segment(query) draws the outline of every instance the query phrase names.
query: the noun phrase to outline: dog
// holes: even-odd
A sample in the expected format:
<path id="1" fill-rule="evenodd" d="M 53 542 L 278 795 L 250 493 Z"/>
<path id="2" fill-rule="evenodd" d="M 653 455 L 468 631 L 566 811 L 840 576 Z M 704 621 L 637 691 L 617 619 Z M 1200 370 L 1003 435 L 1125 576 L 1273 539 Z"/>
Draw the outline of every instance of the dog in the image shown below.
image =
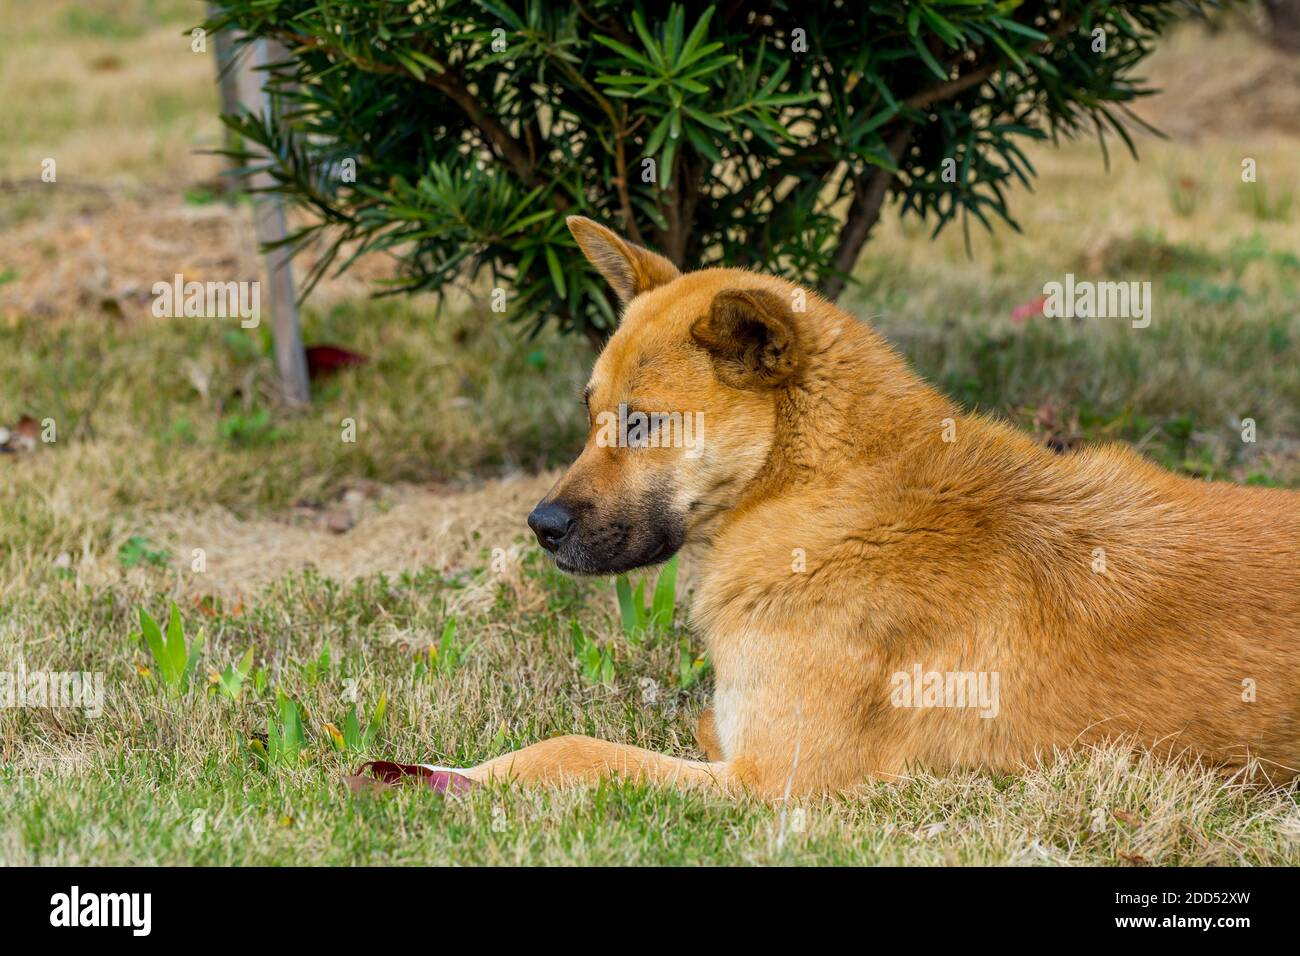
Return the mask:
<path id="1" fill-rule="evenodd" d="M 549 785 L 617 777 L 765 796 L 838 792 L 871 779 L 900 779 L 913 769 L 1013 772 L 1061 750 L 1121 739 L 1177 759 L 1291 779 L 1300 767 L 1300 492 L 1194 480 L 1167 472 L 1124 447 L 1104 446 L 1058 455 L 1008 425 L 961 409 L 926 382 L 867 324 L 782 278 L 723 267 L 682 274 L 670 261 L 583 217 L 567 224 L 585 256 L 613 287 L 624 315 L 597 360 L 585 394 L 592 425 L 584 451 L 527 519 L 542 548 L 568 573 L 601 576 L 653 565 L 687 547 L 699 566 L 690 619 L 702 632 L 716 675 L 714 701 L 701 717 L 698 738 L 707 760 L 686 759 L 577 735 L 547 740 L 462 772 L 472 780 L 507 779 Z M 655 438 L 653 421 L 674 422 L 699 414 L 705 433 L 695 452 Z M 597 421 L 634 420 L 653 422 L 621 442 Z"/>

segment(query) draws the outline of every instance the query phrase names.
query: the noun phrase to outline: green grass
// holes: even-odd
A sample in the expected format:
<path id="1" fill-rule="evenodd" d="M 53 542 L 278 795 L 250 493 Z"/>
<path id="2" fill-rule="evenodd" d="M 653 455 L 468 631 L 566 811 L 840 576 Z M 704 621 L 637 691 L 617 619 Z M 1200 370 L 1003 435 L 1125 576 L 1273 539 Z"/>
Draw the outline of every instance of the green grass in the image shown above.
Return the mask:
<path id="1" fill-rule="evenodd" d="M 1281 486 L 1300 487 L 1300 312 L 1300 258 L 1254 233 L 1214 248 L 1169 242 L 1142 229 L 1109 243 L 1097 275 L 1053 249 L 1060 263 L 1022 263 L 998 276 L 954 270 L 946 259 L 918 265 L 885 252 L 865 264 L 862 287 L 850 293 L 851 302 L 902 348 L 920 373 L 970 408 L 991 412 L 1032 431 L 1041 408 L 1050 407 L 1058 421 L 1072 425 L 1081 441 L 1129 441 L 1165 466 L 1207 478 L 1245 480 L 1252 474 L 1265 475 Z M 1010 321 L 1011 308 L 1040 294 L 1043 281 L 1060 278 L 1069 270 L 1081 278 L 1136 277 L 1153 282 L 1154 315 L 1150 328 L 1133 329 L 1123 320 L 1059 320 L 1036 316 L 1017 326 Z M 1256 420 L 1257 442 L 1242 442 L 1240 420 Z M 1215 297 L 1214 289 L 1240 288 L 1240 295 Z"/>
<path id="2" fill-rule="evenodd" d="M 0 86 L 8 105 L 0 114 L 0 141 L 6 144 L 0 159 L 0 179 L 33 180 L 40 176 L 44 158 L 56 158 L 62 191 L 43 189 L 34 198 L 31 190 L 7 191 L 0 201 L 0 223 L 20 222 L 75 202 L 69 191 L 91 184 L 138 188 L 143 196 L 156 196 L 159 185 L 203 179 L 216 161 L 196 156 L 196 150 L 219 147 L 220 125 L 216 117 L 217 92 L 211 44 L 206 52 L 192 51 L 190 30 L 204 19 L 204 8 L 190 0 L 115 0 L 111 3 L 86 3 L 79 0 L 8 0 L 0 40 Z"/>
<path id="3" fill-rule="evenodd" d="M 417 791 L 351 799 L 340 785 L 323 784 L 315 773 L 282 772 L 272 780 L 225 766 L 179 773 L 164 762 L 137 759 L 57 785 L 43 781 L 3 779 L 8 861 L 45 864 L 252 865 L 300 864 L 341 865 L 519 864 L 638 865 L 848 865 L 1025 864 L 1296 865 L 1294 844 L 1274 803 L 1239 794 L 1218 794 L 1146 771 L 1084 801 L 1075 797 L 1104 777 L 1102 770 L 1080 761 L 1052 769 L 1057 800 L 1047 807 L 1032 782 L 1014 781 L 1002 787 L 984 778 L 925 779 L 896 789 L 873 788 L 852 799 L 812 802 L 789 808 L 783 833 L 778 810 L 751 801 L 729 802 L 702 796 L 620 785 L 547 793 L 499 788 L 452 800 Z M 1159 793 L 1154 821 L 1144 819 L 1143 796 Z M 1100 807 L 1106 828 L 1094 834 L 1089 824 Z M 1110 814 L 1113 807 L 1136 821 L 1128 824 Z M 1171 811 L 1170 796 L 1183 804 Z"/>
<path id="4" fill-rule="evenodd" d="M 109 690 L 103 718 L 31 709 L 3 713 L 6 766 L 0 772 L 0 845 L 5 863 L 80 864 L 469 863 L 1123 863 L 1141 859 L 1160 864 L 1300 863 L 1294 798 L 1222 786 L 1216 779 L 1111 752 L 1073 755 L 1034 773 L 1000 778 L 969 772 L 943 779 L 921 774 L 905 785 L 868 785 L 845 797 L 807 801 L 782 807 L 620 784 L 547 793 L 495 786 L 456 800 L 414 790 L 352 797 L 340 780 L 366 756 L 466 764 L 557 732 L 585 731 L 679 752 L 690 749 L 691 725 L 705 698 L 704 688 L 678 689 L 676 630 L 634 645 L 625 640 L 609 583 L 575 584 L 533 559 L 525 570 L 548 597 L 545 606 L 524 613 L 503 592 L 488 606 L 459 620 L 461 628 L 477 637 L 473 651 L 449 672 L 418 667 L 440 635 L 455 597 L 490 573 L 485 565 L 448 579 L 427 572 L 390 580 L 375 577 L 346 588 L 309 574 L 279 583 L 242 615 L 187 613 L 187 629 L 206 629 L 204 663 L 213 670 L 236 662 L 249 647 L 266 681 L 251 680 L 237 701 L 197 686 L 182 697 L 139 673 L 148 652 L 133 637 L 133 608 L 68 586 L 53 614 L 49 594 L 5 599 L 0 615 L 36 638 L 27 652 L 27 667 L 103 669 Z M 305 713 L 305 752 L 297 764 L 262 765 L 249 746 L 275 711 L 280 693 L 298 702 Z M 354 687 L 366 715 L 385 694 L 388 710 L 368 753 L 342 754 L 332 745 L 323 724 L 343 725 L 347 687 Z M 614 681 L 609 685 L 586 680 L 571 650 L 566 624 L 575 615 L 615 648 Z M 648 705 L 647 680 L 662 691 Z"/>
<path id="5" fill-rule="evenodd" d="M 0 521 L 0 568 L 9 567 L 37 541 L 55 552 L 80 549 L 87 534 L 97 546 L 106 544 L 107 525 L 91 517 L 110 511 L 125 517 L 158 511 L 217 506 L 243 514 L 327 501 L 345 484 L 365 479 L 385 483 L 447 481 L 561 463 L 581 434 L 576 398 L 591 355 L 584 345 L 548 338 L 524 343 L 473 313 L 441 319 L 414 304 L 389 302 L 350 305 L 306 321 L 307 341 L 337 342 L 374 357 L 369 364 L 318 385 L 315 404 L 304 414 L 289 414 L 273 401 L 273 367 L 260 336 L 219 321 L 193 320 L 127 327 L 107 339 L 100 319 L 58 325 L 32 318 L 0 329 L 0 373 L 8 377 L 0 398 L 0 422 L 13 423 L 23 415 L 56 421 L 58 441 L 10 470 L 0 488 L 0 507 L 13 518 Z M 357 442 L 344 442 L 344 420 L 356 421 Z"/>
<path id="6" fill-rule="evenodd" d="M 130 325 L 104 336 L 102 324 L 21 321 L 0 330 L 0 421 L 51 415 L 59 421 L 59 443 L 0 464 L 0 648 L 32 669 L 103 671 L 109 700 L 102 718 L 30 708 L 0 712 L 0 860 L 45 863 L 490 863 L 1300 863 L 1300 816 L 1294 795 L 1227 789 L 1210 776 L 1128 759 L 1118 751 L 1073 755 L 1018 777 L 928 776 L 784 809 L 763 804 L 619 785 L 543 794 L 497 788 L 453 800 L 413 791 L 353 798 L 340 779 L 366 757 L 465 765 L 558 733 L 586 733 L 676 753 L 692 753 L 694 722 L 711 689 L 696 637 L 681 621 L 651 626 L 653 581 L 645 583 L 639 620 L 630 588 L 620 601 L 612 582 L 574 581 L 551 570 L 535 549 L 525 551 L 519 584 L 495 574 L 486 541 L 476 561 L 448 570 L 414 567 L 396 578 L 370 574 L 348 585 L 301 571 L 235 601 L 215 595 L 182 600 L 186 638 L 205 632 L 193 689 L 180 697 L 154 674 L 154 658 L 138 635 L 141 608 L 164 623 L 169 599 L 193 592 L 175 542 L 119 533 L 159 515 L 216 504 L 252 517 L 280 514 L 302 500 L 326 501 L 359 477 L 383 483 L 440 481 L 562 462 L 582 439 L 576 393 L 590 358 L 572 342 L 521 342 L 470 313 L 435 318 L 413 304 L 369 303 L 307 316 L 309 339 L 336 341 L 376 357 L 321 387 L 309 412 L 292 415 L 269 398 L 269 364 L 259 337 L 203 320 Z M 954 320 L 936 319 L 932 300 L 910 300 L 891 289 L 934 288 L 926 276 L 884 263 L 867 274 L 864 295 L 901 303 L 885 323 L 923 370 L 962 398 L 1027 423 L 1044 399 L 1077 409 L 1086 438 L 1147 438 L 1146 450 L 1187 471 L 1246 469 L 1261 483 L 1293 483 L 1295 474 L 1236 448 L 1214 429 L 1219 415 L 1248 408 L 1295 443 L 1298 327 L 1277 310 L 1244 308 L 1133 333 L 1043 323 L 997 328 L 1015 290 L 983 293 L 951 281 L 941 292 Z M 256 751 L 283 694 L 304 711 L 303 759 L 264 765 Z M 353 692 L 363 721 L 384 697 L 387 711 L 365 753 L 340 753 L 324 725 L 343 727 Z M 254 661 L 237 700 L 216 690 L 216 681 L 251 649 Z M 350 415 L 363 424 L 356 446 L 340 443 L 337 422 Z M 82 570 L 118 567 L 117 584 Z"/>

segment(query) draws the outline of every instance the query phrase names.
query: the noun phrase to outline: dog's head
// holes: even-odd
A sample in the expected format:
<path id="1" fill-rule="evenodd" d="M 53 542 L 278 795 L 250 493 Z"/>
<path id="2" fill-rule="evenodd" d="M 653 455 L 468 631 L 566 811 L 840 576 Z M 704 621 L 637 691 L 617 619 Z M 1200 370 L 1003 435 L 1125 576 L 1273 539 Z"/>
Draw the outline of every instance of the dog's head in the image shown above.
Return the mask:
<path id="1" fill-rule="evenodd" d="M 805 359 L 794 317 L 800 290 L 780 279 L 733 269 L 710 269 L 683 275 L 669 260 L 633 244 L 586 218 L 570 217 L 567 224 L 586 256 L 610 283 L 623 306 L 622 322 L 601 353 L 583 395 L 589 416 L 588 438 L 582 454 L 528 518 L 529 526 L 563 571 L 590 574 L 618 573 L 667 560 L 693 535 L 731 508 L 762 468 L 774 441 L 777 395 L 798 381 Z"/>

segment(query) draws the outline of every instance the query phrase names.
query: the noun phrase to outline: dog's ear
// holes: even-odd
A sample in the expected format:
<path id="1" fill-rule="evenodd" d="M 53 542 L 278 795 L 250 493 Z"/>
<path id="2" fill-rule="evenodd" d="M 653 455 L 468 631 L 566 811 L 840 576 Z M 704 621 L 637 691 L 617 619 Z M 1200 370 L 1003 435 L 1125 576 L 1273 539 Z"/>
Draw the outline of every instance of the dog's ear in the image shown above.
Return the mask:
<path id="1" fill-rule="evenodd" d="M 708 314 L 696 320 L 691 329 L 692 340 L 711 355 L 717 376 L 724 384 L 739 388 L 775 388 L 789 384 L 796 379 L 803 366 L 804 358 L 790 302 L 770 292 L 756 289 L 725 289 L 715 296 Z"/>
<path id="2" fill-rule="evenodd" d="M 586 257 L 607 280 L 624 305 L 640 294 L 678 278 L 681 273 L 668 259 L 623 239 L 610 230 L 587 218 L 579 216 L 568 216 L 565 222 Z"/>

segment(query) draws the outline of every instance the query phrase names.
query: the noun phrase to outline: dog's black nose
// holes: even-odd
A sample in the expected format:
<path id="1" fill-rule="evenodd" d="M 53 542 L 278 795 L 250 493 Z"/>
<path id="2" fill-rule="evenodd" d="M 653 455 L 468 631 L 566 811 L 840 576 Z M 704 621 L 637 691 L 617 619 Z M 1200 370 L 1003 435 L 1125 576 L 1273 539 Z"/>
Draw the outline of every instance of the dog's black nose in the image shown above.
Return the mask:
<path id="1" fill-rule="evenodd" d="M 571 531 L 576 523 L 569 511 L 563 505 L 553 502 L 541 502 L 531 513 L 528 518 L 528 524 L 535 534 L 543 549 L 554 552 L 562 543 Z"/>

